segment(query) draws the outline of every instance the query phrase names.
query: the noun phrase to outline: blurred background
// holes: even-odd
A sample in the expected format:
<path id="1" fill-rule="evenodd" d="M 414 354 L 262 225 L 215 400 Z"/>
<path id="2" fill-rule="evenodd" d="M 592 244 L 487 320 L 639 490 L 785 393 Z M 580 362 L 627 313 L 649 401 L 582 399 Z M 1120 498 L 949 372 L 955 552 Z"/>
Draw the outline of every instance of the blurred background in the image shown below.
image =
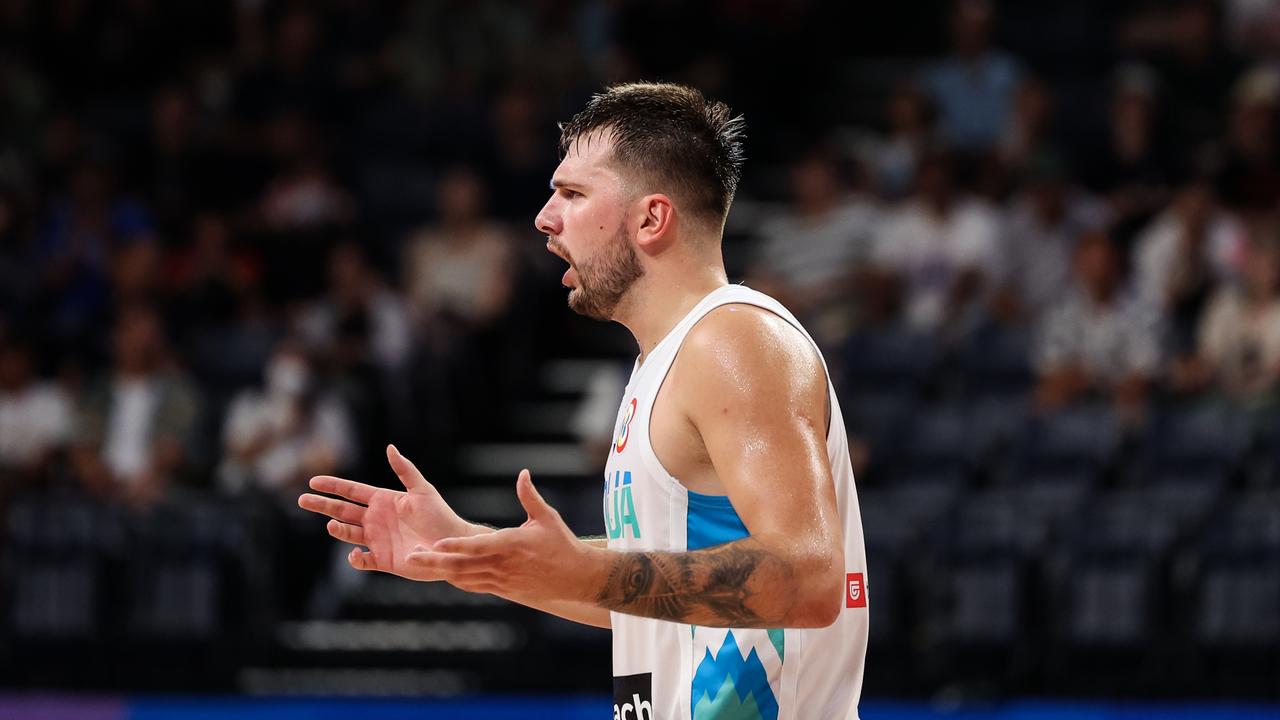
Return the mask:
<path id="1" fill-rule="evenodd" d="M 565 698 L 585 693 L 582 718 L 607 714 L 609 636 L 489 598 L 352 571 L 318 519 L 294 506 L 310 475 L 331 472 L 394 488 L 382 448 L 395 441 L 466 518 L 504 525 L 523 521 L 512 483 L 524 465 L 578 533 L 601 532 L 598 480 L 635 344 L 624 329 L 582 320 L 566 309 L 561 266 L 532 225 L 556 162 L 557 126 L 606 83 L 644 78 L 688 82 L 747 116 L 749 160 L 724 239 L 730 277 L 775 295 L 800 316 L 824 346 L 850 427 L 869 557 L 872 625 L 863 714 L 882 717 L 974 703 L 1043 717 L 1043 707 L 999 704 L 1019 698 L 1280 701 L 1280 6 L 1275 0 L 1147 0 L 839 2 L 621 0 L 539 1 L 0 0 L 0 681 L 10 717 L 118 717 L 122 698 L 331 696 L 530 697 L 523 717 L 579 717 Z M 380 706 L 387 717 L 421 716 L 412 704 Z M 299 715 L 366 706 L 317 704 Z"/>

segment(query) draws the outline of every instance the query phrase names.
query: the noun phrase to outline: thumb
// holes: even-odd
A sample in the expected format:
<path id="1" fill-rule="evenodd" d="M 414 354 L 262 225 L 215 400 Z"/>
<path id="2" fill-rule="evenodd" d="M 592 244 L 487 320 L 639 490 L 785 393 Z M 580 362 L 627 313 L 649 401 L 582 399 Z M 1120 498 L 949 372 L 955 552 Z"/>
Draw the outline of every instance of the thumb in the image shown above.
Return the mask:
<path id="1" fill-rule="evenodd" d="M 555 510 L 547 503 L 534 486 L 529 469 L 523 469 L 519 474 L 516 485 L 517 494 L 521 504 L 528 514 L 529 519 L 536 520 L 543 519 L 555 514 Z"/>
<path id="2" fill-rule="evenodd" d="M 407 458 L 403 456 L 393 444 L 388 444 L 387 449 L 387 456 L 389 464 L 407 490 L 412 490 L 416 488 L 429 486 L 429 484 L 413 463 Z"/>

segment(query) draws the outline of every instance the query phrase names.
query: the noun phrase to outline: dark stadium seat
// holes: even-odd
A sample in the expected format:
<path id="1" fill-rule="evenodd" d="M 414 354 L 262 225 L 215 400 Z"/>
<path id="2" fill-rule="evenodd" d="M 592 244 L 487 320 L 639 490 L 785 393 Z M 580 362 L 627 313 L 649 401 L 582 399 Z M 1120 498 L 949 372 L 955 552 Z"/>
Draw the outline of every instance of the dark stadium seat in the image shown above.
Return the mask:
<path id="1" fill-rule="evenodd" d="M 955 467 L 963 469 L 976 460 L 978 448 L 973 438 L 973 429 L 968 412 L 957 404 L 919 411 L 907 424 L 900 448 L 908 467 L 917 468 Z"/>
<path id="2" fill-rule="evenodd" d="M 29 638 L 86 639 L 108 627 L 106 614 L 112 599 L 112 569 L 117 566 L 123 546 L 123 530 L 117 514 L 79 496 L 41 495 L 25 497 L 14 502 L 7 513 L 5 581 L 12 627 L 16 633 Z"/>
<path id="3" fill-rule="evenodd" d="M 1167 410 L 1158 414 L 1150 420 L 1141 440 L 1140 454 L 1144 465 L 1152 471 L 1170 476 L 1180 473 L 1192 480 L 1197 473 L 1201 479 L 1214 475 L 1225 475 L 1236 469 L 1242 461 L 1253 440 L 1252 428 L 1245 415 L 1222 408 Z"/>
<path id="4" fill-rule="evenodd" d="M 1030 362 L 1030 339 L 1028 331 L 1006 329 L 994 325 L 975 333 L 958 357 L 957 368 L 965 395 L 969 398 L 1003 398 L 1024 399 L 1033 387 L 1035 379 Z"/>
<path id="5" fill-rule="evenodd" d="M 1134 693 L 1157 687 L 1167 668 L 1170 640 L 1163 623 L 1172 604 L 1168 594 L 1168 563 L 1178 538 L 1178 521 L 1155 504 L 1146 490 L 1121 490 L 1097 495 L 1072 519 L 1065 523 L 1063 532 L 1044 562 L 1045 626 L 1048 630 L 1046 660 L 1048 671 L 1066 679 L 1065 686 L 1076 692 L 1096 692 L 1115 686 L 1116 674 L 1123 674 Z"/>
<path id="6" fill-rule="evenodd" d="M 889 330 L 855 335 L 846 343 L 843 366 L 846 384 L 856 395 L 859 390 L 874 389 L 878 392 L 892 391 L 904 395 L 915 393 L 928 381 L 939 360 L 936 337 L 900 330 Z"/>
<path id="7" fill-rule="evenodd" d="M 1108 407 L 1082 406 L 1032 418 L 1021 432 L 1018 451 L 1020 465 L 1027 470 L 1053 467 L 1063 471 L 1070 469 L 1096 469 L 1105 467 L 1114 460 L 1122 440 L 1122 429 L 1116 413 Z"/>
<path id="8" fill-rule="evenodd" d="M 1273 492 L 1247 493 L 1237 498 L 1206 532 L 1195 558 L 1195 570 L 1187 576 L 1196 611 L 1193 616 L 1195 639 L 1206 646 L 1244 646 L 1273 649 L 1280 646 L 1280 494 Z"/>

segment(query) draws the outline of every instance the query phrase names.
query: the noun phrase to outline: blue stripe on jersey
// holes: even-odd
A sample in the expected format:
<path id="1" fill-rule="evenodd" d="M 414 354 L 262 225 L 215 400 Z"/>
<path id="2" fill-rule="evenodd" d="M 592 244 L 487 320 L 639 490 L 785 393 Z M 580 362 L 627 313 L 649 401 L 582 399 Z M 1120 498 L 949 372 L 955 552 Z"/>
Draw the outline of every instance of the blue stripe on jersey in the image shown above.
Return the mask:
<path id="1" fill-rule="evenodd" d="M 688 491 L 687 530 L 687 550 L 695 550 L 725 543 L 747 537 L 749 533 L 727 496 L 707 495 Z"/>

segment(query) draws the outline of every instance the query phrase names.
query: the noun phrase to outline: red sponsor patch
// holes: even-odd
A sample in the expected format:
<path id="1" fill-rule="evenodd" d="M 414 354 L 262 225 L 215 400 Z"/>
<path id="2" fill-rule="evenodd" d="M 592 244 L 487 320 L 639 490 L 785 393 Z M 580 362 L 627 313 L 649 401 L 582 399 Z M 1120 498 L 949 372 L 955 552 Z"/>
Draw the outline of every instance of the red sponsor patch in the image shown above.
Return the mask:
<path id="1" fill-rule="evenodd" d="M 848 573 L 846 579 L 846 608 L 863 608 L 867 607 L 867 595 L 863 573 Z"/>

